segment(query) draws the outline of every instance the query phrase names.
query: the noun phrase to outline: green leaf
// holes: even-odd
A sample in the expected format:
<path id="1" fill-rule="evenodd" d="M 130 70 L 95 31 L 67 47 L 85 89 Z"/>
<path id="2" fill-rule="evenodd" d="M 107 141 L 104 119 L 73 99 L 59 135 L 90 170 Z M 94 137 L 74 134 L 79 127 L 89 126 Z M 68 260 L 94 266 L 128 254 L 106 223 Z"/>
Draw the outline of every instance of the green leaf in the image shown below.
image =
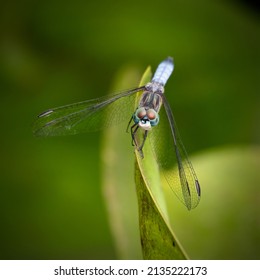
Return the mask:
<path id="1" fill-rule="evenodd" d="M 141 240 L 143 256 L 144 259 L 187 259 L 187 256 L 174 235 L 170 226 L 161 182 L 161 178 L 158 166 L 152 152 L 151 142 L 147 140 L 143 148 L 144 158 L 141 158 L 139 152 L 135 151 L 136 156 L 135 171 L 135 180 L 138 199 L 139 211 L 139 219 Z M 151 70 L 149 66 L 143 76 L 140 85 L 144 85 L 151 80 Z M 138 93 L 136 100 L 136 108 L 138 103 L 141 93 Z M 142 135 L 137 136 L 142 138 Z"/>
<path id="2" fill-rule="evenodd" d="M 102 183 L 106 206 L 108 214 L 108 219 L 115 246 L 116 254 L 119 259 L 142 259 L 138 219 L 138 207 L 136 197 L 134 178 L 134 151 L 131 145 L 131 135 L 126 133 L 127 123 L 123 123 L 109 128 L 103 132 L 102 143 Z M 127 66 L 120 70 L 116 77 L 115 82 L 112 88 L 115 90 L 127 88 L 137 83 L 140 78 L 140 73 L 136 70 L 136 66 Z M 134 112 L 134 105 L 132 109 Z"/>
<path id="3" fill-rule="evenodd" d="M 127 124 L 124 123 L 110 128 L 104 132 L 103 137 L 102 161 L 103 169 L 103 191 L 108 212 L 110 226 L 118 258 L 125 259 L 145 259 L 186 259 L 185 254 L 174 235 L 169 225 L 169 220 L 161 184 L 161 178 L 158 167 L 153 155 L 151 145 L 149 140 L 146 141 L 143 150 L 145 156 L 142 160 L 136 150 L 136 158 L 134 162 L 134 149 L 131 145 L 131 137 L 130 133 L 125 133 Z M 135 67 L 127 67 L 119 73 L 113 88 L 117 89 L 124 88 L 128 88 L 131 84 L 135 84 L 140 76 Z M 148 66 L 139 85 L 143 85 L 151 80 L 151 70 Z M 133 107 L 133 113 L 137 106 L 142 91 L 136 95 L 136 103 Z M 136 202 L 136 195 L 134 185 L 136 185 L 136 189 L 138 200 Z M 138 222 L 138 208 L 139 210 L 139 225 Z"/>
<path id="4" fill-rule="evenodd" d="M 144 181 L 137 162 L 136 161 L 135 175 L 137 194 L 138 198 L 139 210 L 139 219 L 141 240 L 143 256 L 144 259 L 154 260 L 171 259 L 185 259 L 187 258 L 184 253 L 178 242 L 172 233 L 169 227 L 162 217 L 162 215 L 158 209 L 151 196 Z"/>

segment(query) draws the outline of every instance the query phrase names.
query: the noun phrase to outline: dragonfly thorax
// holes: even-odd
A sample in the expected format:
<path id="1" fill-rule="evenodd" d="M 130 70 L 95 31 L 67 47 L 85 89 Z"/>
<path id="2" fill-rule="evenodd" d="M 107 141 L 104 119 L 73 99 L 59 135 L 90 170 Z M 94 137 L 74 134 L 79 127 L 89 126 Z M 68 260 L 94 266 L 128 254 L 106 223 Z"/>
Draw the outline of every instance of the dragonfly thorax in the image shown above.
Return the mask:
<path id="1" fill-rule="evenodd" d="M 151 93 L 162 94 L 164 93 L 164 86 L 162 84 L 155 82 L 149 82 L 149 83 L 145 85 L 145 89 L 149 92 Z"/>

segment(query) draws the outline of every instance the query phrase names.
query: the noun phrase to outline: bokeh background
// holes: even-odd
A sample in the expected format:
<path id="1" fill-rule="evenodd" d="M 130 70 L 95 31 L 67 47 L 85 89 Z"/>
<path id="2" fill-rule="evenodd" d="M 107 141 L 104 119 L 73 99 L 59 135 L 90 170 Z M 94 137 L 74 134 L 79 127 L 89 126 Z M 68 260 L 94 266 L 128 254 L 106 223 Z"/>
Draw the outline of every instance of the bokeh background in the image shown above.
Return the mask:
<path id="1" fill-rule="evenodd" d="M 32 134 L 31 125 L 37 114 L 46 109 L 104 95 L 114 90 L 121 76 L 128 81 L 128 87 L 137 85 L 142 73 L 149 64 L 154 69 L 161 60 L 170 55 L 175 58 L 175 71 L 166 88 L 166 94 L 171 104 L 181 134 L 202 186 L 202 201 L 196 209 L 189 212 L 169 193 L 167 197 L 172 224 L 177 236 L 192 259 L 260 259 L 260 104 L 259 68 L 260 62 L 259 9 L 248 1 L 197 0 L 125 1 L 104 0 L 100 1 L 52 1 L 12 0 L 1 1 L 0 18 L 0 74 L 1 126 L 0 149 L 1 153 L 0 170 L 0 259 L 99 259 L 140 258 L 139 239 L 134 241 L 137 250 L 126 256 L 119 255 L 114 232 L 110 222 L 107 198 L 102 187 L 104 180 L 102 147 L 104 143 L 103 132 L 64 137 L 37 139 Z M 130 198 L 135 199 L 134 183 L 130 195 L 123 185 L 121 190 L 127 194 L 125 209 L 129 214 L 129 224 L 133 223 L 134 234 L 138 239 L 137 202 L 130 203 Z M 129 139 L 124 145 L 130 150 L 130 158 L 126 157 L 122 161 L 133 162 L 133 153 Z M 133 180 L 133 174 L 125 174 L 126 181 Z"/>

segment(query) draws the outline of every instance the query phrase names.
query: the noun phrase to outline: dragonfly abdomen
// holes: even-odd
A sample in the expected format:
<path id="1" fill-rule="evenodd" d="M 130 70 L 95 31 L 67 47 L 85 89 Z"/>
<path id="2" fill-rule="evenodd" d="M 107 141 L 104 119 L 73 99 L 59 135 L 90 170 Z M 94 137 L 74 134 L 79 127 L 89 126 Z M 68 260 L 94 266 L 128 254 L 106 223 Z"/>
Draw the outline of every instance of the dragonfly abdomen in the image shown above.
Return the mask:
<path id="1" fill-rule="evenodd" d="M 173 59 L 170 57 L 168 57 L 168 58 L 161 62 L 157 68 L 152 80 L 152 82 L 158 83 L 164 86 L 169 78 L 174 69 Z"/>

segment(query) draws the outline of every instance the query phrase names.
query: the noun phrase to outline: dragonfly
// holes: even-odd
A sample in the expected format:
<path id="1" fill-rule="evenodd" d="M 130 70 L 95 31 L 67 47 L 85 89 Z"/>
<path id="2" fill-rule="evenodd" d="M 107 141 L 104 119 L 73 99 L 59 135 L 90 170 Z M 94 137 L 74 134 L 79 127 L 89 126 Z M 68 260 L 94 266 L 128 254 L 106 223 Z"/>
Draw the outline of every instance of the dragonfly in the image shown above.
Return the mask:
<path id="1" fill-rule="evenodd" d="M 164 87 L 174 69 L 174 63 L 172 58 L 168 57 L 159 64 L 155 72 L 151 81 L 145 85 L 111 95 L 50 109 L 39 114 L 33 125 L 33 131 L 36 136 L 44 137 L 48 136 L 69 135 L 98 130 L 112 126 L 128 120 L 127 130 L 131 130 L 132 145 L 137 149 L 139 155 L 144 159 L 143 148 L 148 137 L 149 138 L 157 163 L 171 189 L 188 210 L 195 208 L 199 203 L 201 195 L 201 190 L 199 182 L 180 137 L 172 111 L 164 93 Z M 137 108 L 134 108 L 137 96 L 139 100 Z M 141 130 L 142 135 L 141 142 L 138 136 Z"/>

